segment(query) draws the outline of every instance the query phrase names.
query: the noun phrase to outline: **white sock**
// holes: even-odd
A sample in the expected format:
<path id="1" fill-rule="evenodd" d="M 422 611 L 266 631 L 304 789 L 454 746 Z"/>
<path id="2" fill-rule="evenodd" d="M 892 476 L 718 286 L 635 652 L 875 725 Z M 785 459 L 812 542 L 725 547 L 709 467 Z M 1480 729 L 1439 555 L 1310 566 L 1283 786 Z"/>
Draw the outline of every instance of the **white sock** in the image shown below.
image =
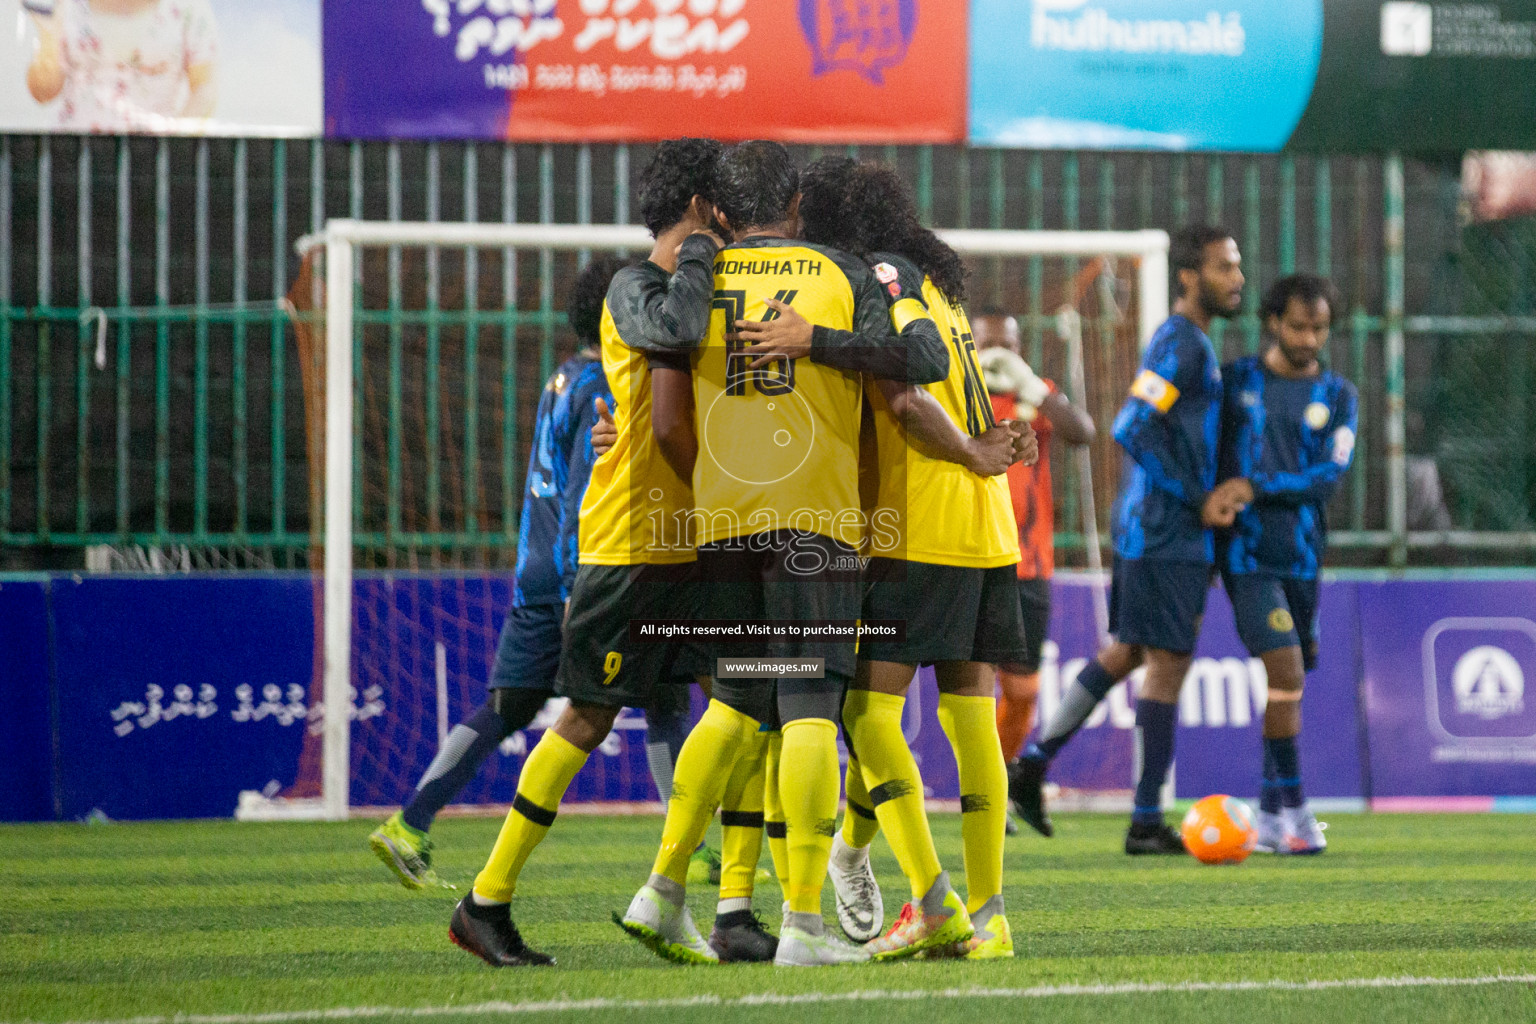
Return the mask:
<path id="1" fill-rule="evenodd" d="M 868 860 L 869 852 L 868 847 L 856 848 L 848 845 L 840 830 L 834 838 L 831 854 L 832 858 L 841 866 L 850 868 L 859 866 Z"/>
<path id="2" fill-rule="evenodd" d="M 719 900 L 717 906 L 717 916 L 742 911 L 749 911 L 753 905 L 750 897 L 734 897 Z"/>

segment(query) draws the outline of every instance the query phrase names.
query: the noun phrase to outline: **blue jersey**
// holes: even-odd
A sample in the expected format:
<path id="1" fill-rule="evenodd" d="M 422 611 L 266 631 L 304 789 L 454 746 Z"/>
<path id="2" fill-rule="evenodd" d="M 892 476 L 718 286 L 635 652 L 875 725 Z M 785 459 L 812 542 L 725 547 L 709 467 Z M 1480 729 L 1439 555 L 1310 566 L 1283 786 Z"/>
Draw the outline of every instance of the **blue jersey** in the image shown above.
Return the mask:
<path id="1" fill-rule="evenodd" d="M 602 396 L 611 409 L 614 404 L 599 359 L 580 354 L 566 361 L 546 383 L 537 411 L 521 516 L 512 607 L 561 603 L 568 597 L 577 567 L 579 510 L 595 458 L 591 441 L 591 429 L 596 420 L 595 399 Z"/>
<path id="2" fill-rule="evenodd" d="M 1247 357 L 1227 366 L 1221 456 L 1221 476 L 1248 478 L 1254 491 L 1254 501 L 1238 516 L 1232 530 L 1224 538 L 1223 568 L 1230 573 L 1262 572 L 1292 578 L 1316 578 L 1326 545 L 1326 504 L 1352 461 L 1357 429 L 1357 391 L 1350 382 L 1328 370 L 1308 379 L 1286 379 L 1267 370 L 1260 357 Z"/>
<path id="3" fill-rule="evenodd" d="M 1212 534 L 1201 523 L 1201 508 L 1216 479 L 1223 386 L 1218 358 L 1208 336 L 1187 318 L 1176 314 L 1162 324 L 1152 338 L 1127 400 L 1114 421 L 1113 435 L 1128 455 L 1114 519 L 1114 549 L 1120 557 L 1211 563 L 1215 555 Z"/>

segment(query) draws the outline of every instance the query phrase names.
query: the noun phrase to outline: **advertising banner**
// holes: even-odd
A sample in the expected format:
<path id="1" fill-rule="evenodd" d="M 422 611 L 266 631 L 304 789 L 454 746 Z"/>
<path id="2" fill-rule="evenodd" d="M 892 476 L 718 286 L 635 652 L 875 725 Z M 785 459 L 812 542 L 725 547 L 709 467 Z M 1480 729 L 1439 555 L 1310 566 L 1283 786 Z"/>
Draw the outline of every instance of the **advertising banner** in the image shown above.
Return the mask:
<path id="1" fill-rule="evenodd" d="M 1181 799 L 1223 793 L 1257 799 L 1262 775 L 1262 730 L 1268 683 L 1263 661 L 1249 656 L 1239 640 L 1231 606 L 1220 585 L 1210 591 L 1195 660 L 1181 694 L 1174 788 Z M 1362 771 L 1359 736 L 1357 647 L 1358 623 L 1354 583 L 1328 581 L 1321 586 L 1319 604 L 1319 658 L 1317 668 L 1307 676 L 1301 708 L 1303 730 L 1298 744 L 1302 775 L 1309 797 L 1350 798 L 1362 796 Z"/>
<path id="2" fill-rule="evenodd" d="M 590 142 L 659 139 L 686 135 L 812 142 L 948 143 L 965 138 L 965 7 L 928 0 L 433 0 L 384 4 L 363 0 L 332 0 L 325 5 L 326 135 L 341 138 L 455 138 Z"/>
<path id="3" fill-rule="evenodd" d="M 6 718 L 1 820 L 79 819 L 98 809 L 111 818 L 223 817 L 232 813 L 242 790 L 310 796 L 318 792 L 321 716 L 316 689 L 315 582 L 304 575 L 154 578 L 66 577 L 0 582 L 0 696 L 12 710 Z M 1365 767 L 1377 800 L 1528 797 L 1536 794 L 1536 711 L 1525 684 L 1536 672 L 1536 581 L 1397 581 L 1379 583 L 1327 582 L 1321 591 L 1321 665 L 1310 675 L 1303 704 L 1302 769 L 1309 796 L 1359 798 Z M 390 806 L 406 801 L 448 731 L 481 704 L 510 594 L 505 577 L 367 573 L 356 580 L 351 794 L 354 806 Z M 1258 793 L 1266 674 L 1238 643 L 1230 608 L 1219 587 L 1210 593 L 1201 642 L 1181 699 L 1175 778 L 1181 799 L 1223 792 L 1252 800 Z M 1134 783 L 1134 703 L 1118 686 L 1055 760 L 1049 780 L 1067 791 L 1128 793 Z M 1095 649 L 1090 580 L 1065 573 L 1054 580 L 1052 633 L 1042 664 L 1040 714 L 1047 719 Z M 638 802 L 657 800 L 644 755 L 644 714 L 626 709 L 572 785 L 567 800 Z M 938 692 L 927 668 L 910 690 L 903 724 L 931 797 L 954 800 L 959 795 L 954 756 L 936 717 Z M 564 706 L 553 700 L 527 730 L 509 736 L 458 800 L 464 804 L 510 803 L 524 757 Z M 1368 735 L 1369 766 L 1362 765 L 1361 724 Z M 703 704 L 696 690 L 690 696 L 696 718 Z M 1357 699 L 1364 673 L 1364 722 Z"/>
<path id="4" fill-rule="evenodd" d="M 1213 150 L 1278 150 L 1302 116 L 1316 74 L 1323 35 L 1323 0 L 994 0 L 975 0 L 972 6 L 970 131 L 972 140 L 980 144 L 1037 148 Z"/>
<path id="5" fill-rule="evenodd" d="M 1215 792 L 1256 799 L 1262 771 L 1262 727 L 1268 680 L 1261 660 L 1250 658 L 1238 638 L 1230 604 L 1219 585 L 1210 590 L 1196 655 L 1181 693 L 1174 785 L 1179 798 L 1198 798 Z M 1309 675 L 1302 704 L 1304 728 L 1300 749 L 1303 774 L 1310 795 L 1336 798 L 1360 796 L 1362 778 L 1358 737 L 1355 637 L 1357 628 L 1353 583 L 1329 582 L 1322 585 L 1320 620 L 1322 624 L 1319 667 Z M 1134 751 L 1135 706 L 1124 682 L 1114 689 L 1052 763 L 1050 781 L 1066 789 L 1090 791 L 1131 790 L 1137 778 Z M 1097 648 L 1091 604 L 1091 582 L 1084 576 L 1062 575 L 1054 581 L 1051 632 L 1042 665 L 1039 720 L 1053 715 L 1063 689 L 1077 676 Z M 1129 681 L 1138 687 L 1143 673 L 1138 670 Z"/>
<path id="6" fill-rule="evenodd" d="M 1526 685 L 1536 678 L 1536 580 L 1518 581 L 1361 583 L 1358 592 L 1373 796 L 1380 798 L 1439 796 L 1528 796 L 1536 794 L 1536 702 Z"/>
<path id="7" fill-rule="evenodd" d="M 1193 0 L 974 0 L 971 30 L 970 137 L 977 144 L 1045 148 L 1195 150 L 1270 152 L 1281 150 L 1456 152 L 1470 148 L 1536 149 L 1536 0 L 1497 0 L 1474 4 L 1384 0 Z"/>
<path id="8" fill-rule="evenodd" d="M 313 662 L 312 582 L 302 578 L 229 577 L 156 579 L 56 577 L 50 582 L 58 715 L 58 771 L 63 819 L 80 819 L 97 810 L 113 819 L 223 817 L 231 815 L 240 790 L 292 785 L 298 769 Z"/>
<path id="9" fill-rule="evenodd" d="M 53 792 L 53 732 L 50 719 L 50 686 L 46 581 L 4 579 L 0 581 L 0 704 L 6 711 L 0 718 L 0 778 L 0 821 L 44 820 L 54 817 Z"/>
<path id="10" fill-rule="evenodd" d="M 0 94 L 0 131 L 296 137 L 319 135 L 322 110 L 320 0 L 23 0 L 0 0 Z"/>

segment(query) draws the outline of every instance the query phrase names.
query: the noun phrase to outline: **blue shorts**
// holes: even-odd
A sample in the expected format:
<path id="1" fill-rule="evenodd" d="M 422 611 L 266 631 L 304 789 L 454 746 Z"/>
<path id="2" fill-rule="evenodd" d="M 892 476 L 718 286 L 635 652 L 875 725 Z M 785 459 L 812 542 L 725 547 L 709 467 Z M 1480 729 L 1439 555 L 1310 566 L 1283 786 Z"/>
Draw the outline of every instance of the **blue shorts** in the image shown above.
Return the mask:
<path id="1" fill-rule="evenodd" d="M 488 685 L 489 689 L 508 688 L 552 691 L 559 663 L 562 645 L 563 604 L 541 604 L 511 608 L 501 630 L 494 664 Z"/>
<path id="2" fill-rule="evenodd" d="M 1223 583 L 1232 605 L 1239 636 L 1250 654 L 1257 657 L 1267 652 L 1300 645 L 1305 671 L 1312 671 L 1316 666 L 1318 647 L 1316 616 L 1319 586 L 1317 579 L 1297 579 L 1259 572 L 1255 573 L 1223 573 Z"/>
<path id="3" fill-rule="evenodd" d="M 1122 643 L 1185 654 L 1194 652 L 1211 578 L 1211 567 L 1205 563 L 1146 559 L 1123 559 L 1117 556 L 1114 560 L 1109 609 L 1109 631 Z"/>

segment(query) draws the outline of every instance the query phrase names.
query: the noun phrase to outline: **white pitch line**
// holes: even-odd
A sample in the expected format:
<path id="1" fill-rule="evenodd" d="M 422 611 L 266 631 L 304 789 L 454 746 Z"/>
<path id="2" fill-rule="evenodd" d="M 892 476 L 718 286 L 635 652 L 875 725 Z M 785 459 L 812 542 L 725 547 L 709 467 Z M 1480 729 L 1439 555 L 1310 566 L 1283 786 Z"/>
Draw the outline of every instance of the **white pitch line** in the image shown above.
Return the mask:
<path id="1" fill-rule="evenodd" d="M 641 1010 L 715 1007 L 719 1008 L 917 1000 L 932 998 L 955 999 L 1027 999 L 1144 994 L 1275 991 L 1307 992 L 1340 989 L 1372 989 L 1460 987 L 1512 984 L 1536 984 L 1536 974 L 1464 977 L 1427 977 L 1405 976 L 1297 981 L 1277 980 L 1041 986 L 1025 988 L 872 989 L 791 995 L 764 993 L 733 997 L 710 995 L 645 1000 L 602 998 L 579 1000 L 563 999 L 514 1003 L 498 1001 L 452 1006 L 404 1007 L 348 1007 L 253 1014 L 204 1015 L 182 1014 L 95 1021 L 73 1021 L 68 1024 L 286 1024 L 294 1022 L 368 1019 L 393 1016 L 422 1018 L 479 1015 L 508 1015 L 581 1012 L 614 1009 Z"/>

